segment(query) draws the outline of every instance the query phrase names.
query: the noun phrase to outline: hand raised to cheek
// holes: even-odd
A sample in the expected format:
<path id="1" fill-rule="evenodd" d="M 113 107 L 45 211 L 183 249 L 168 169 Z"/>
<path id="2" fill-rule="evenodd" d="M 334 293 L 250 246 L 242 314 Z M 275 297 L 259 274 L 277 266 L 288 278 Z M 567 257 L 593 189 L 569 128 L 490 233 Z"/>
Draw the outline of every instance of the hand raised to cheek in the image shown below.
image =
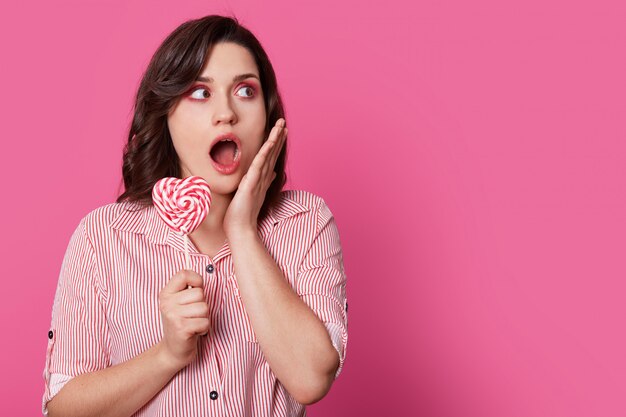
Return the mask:
<path id="1" fill-rule="evenodd" d="M 277 174 L 274 170 L 277 159 L 285 142 L 288 130 L 284 119 L 280 118 L 270 132 L 268 139 L 260 149 L 240 183 L 237 191 L 224 217 L 224 231 L 230 241 L 233 234 L 246 230 L 257 230 L 257 218 L 265 199 L 266 192 Z"/>

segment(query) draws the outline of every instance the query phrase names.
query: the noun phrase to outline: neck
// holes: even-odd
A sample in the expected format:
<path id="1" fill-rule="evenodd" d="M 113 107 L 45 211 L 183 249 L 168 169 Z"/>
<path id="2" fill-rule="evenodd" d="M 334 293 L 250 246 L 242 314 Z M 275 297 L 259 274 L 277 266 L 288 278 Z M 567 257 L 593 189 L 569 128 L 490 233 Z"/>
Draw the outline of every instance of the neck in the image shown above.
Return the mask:
<path id="1" fill-rule="evenodd" d="M 228 195 L 214 194 L 212 196 L 210 209 L 206 217 L 200 225 L 190 236 L 200 238 L 209 237 L 221 239 L 226 239 L 224 231 L 223 223 L 226 212 L 235 194 Z"/>

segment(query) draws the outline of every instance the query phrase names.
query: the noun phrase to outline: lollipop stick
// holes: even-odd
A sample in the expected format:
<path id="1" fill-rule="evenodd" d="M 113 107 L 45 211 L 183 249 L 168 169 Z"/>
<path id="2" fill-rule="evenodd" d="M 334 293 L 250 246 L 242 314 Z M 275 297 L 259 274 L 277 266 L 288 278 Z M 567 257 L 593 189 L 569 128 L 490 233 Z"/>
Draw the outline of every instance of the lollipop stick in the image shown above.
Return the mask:
<path id="1" fill-rule="evenodd" d="M 186 264 L 186 268 L 187 270 L 191 270 L 191 265 L 189 251 L 189 244 L 188 246 L 189 239 L 187 235 L 185 234 L 183 234 L 185 245 L 185 252 Z M 188 284 L 187 289 L 191 288 L 190 284 L 189 286 Z"/>
<path id="2" fill-rule="evenodd" d="M 189 251 L 189 239 L 187 235 L 184 235 L 185 248 L 186 268 L 187 270 L 191 270 L 191 265 Z"/>

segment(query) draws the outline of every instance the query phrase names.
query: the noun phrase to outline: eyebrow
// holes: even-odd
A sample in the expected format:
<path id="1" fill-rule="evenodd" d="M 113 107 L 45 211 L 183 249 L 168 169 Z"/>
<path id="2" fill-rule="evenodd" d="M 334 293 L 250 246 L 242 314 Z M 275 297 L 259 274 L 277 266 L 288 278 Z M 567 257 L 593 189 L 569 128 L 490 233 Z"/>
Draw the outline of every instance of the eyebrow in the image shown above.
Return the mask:
<path id="1" fill-rule="evenodd" d="M 255 74 L 251 73 L 246 73 L 238 75 L 237 75 L 233 78 L 233 82 L 236 82 L 241 81 L 248 78 L 255 78 L 259 81 L 259 77 Z M 211 83 L 215 80 L 211 77 L 206 77 L 200 76 L 195 80 L 198 81 L 209 83 Z"/>

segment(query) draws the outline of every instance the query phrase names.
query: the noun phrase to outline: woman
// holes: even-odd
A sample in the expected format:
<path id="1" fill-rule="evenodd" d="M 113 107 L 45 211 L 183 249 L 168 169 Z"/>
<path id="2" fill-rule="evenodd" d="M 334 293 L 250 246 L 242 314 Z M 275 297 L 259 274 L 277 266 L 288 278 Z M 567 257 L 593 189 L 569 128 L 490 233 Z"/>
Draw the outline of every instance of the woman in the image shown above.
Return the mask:
<path id="1" fill-rule="evenodd" d="M 111 416 L 306 416 L 305 405 L 321 400 L 343 367 L 347 341 L 346 280 L 338 231 L 332 214 L 322 198 L 302 190 L 284 191 L 287 129 L 273 68 L 257 39 L 233 18 L 212 15 L 184 23 L 168 36 L 152 58 L 138 90 L 134 115 L 122 161 L 125 192 L 112 204 L 97 208 L 82 219 L 71 238 L 62 266 L 54 302 L 44 377 L 43 413 L 52 416 L 86 415 Z M 203 177 L 211 187 L 212 199 L 210 211 L 199 228 L 190 234 L 192 269 L 185 270 L 184 240 L 159 219 L 151 200 L 152 186 L 163 177 L 185 178 L 192 175 Z"/>

